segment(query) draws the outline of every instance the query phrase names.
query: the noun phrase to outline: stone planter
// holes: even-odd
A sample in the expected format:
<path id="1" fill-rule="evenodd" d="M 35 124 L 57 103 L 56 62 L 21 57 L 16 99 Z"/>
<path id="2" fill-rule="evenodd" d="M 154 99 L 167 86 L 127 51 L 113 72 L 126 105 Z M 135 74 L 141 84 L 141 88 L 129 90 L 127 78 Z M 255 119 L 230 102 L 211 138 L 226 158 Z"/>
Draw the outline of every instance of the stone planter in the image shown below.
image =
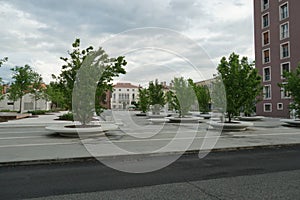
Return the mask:
<path id="1" fill-rule="evenodd" d="M 300 127 L 300 119 L 281 119 L 280 121 L 284 123 L 285 123 L 285 125 L 296 127 Z"/>
<path id="2" fill-rule="evenodd" d="M 162 113 L 160 114 L 155 114 L 157 115 L 151 114 L 146 115 L 150 118 L 164 118 L 170 116 L 168 114 Z"/>
<path id="3" fill-rule="evenodd" d="M 50 132 L 57 133 L 61 136 L 68 137 L 75 137 L 84 136 L 88 137 L 97 136 L 102 136 L 104 135 L 106 131 L 119 129 L 118 128 L 118 126 L 114 124 L 110 124 L 92 125 L 88 125 L 84 126 L 71 124 L 70 125 L 66 125 L 54 126 L 45 127 L 46 130 Z"/>
<path id="4" fill-rule="evenodd" d="M 250 116 L 248 117 L 245 116 L 237 118 L 242 121 L 260 121 L 264 119 L 264 117 L 262 116 Z"/>
<path id="5" fill-rule="evenodd" d="M 143 116 L 141 117 L 146 116 L 148 115 L 145 113 L 144 113 L 140 112 L 142 113 L 136 113 L 136 116 Z"/>
<path id="6" fill-rule="evenodd" d="M 200 114 L 199 116 L 204 118 L 205 119 L 210 119 L 211 117 L 211 115 L 209 114 Z"/>
<path id="7" fill-rule="evenodd" d="M 253 123 L 249 122 L 232 121 L 231 123 L 225 122 L 210 121 L 208 124 L 215 129 L 222 129 L 224 131 L 244 131 L 249 127 L 253 126 Z"/>
<path id="8" fill-rule="evenodd" d="M 163 124 L 169 122 L 169 119 L 165 118 L 153 118 L 151 119 L 147 119 L 153 124 Z"/>
<path id="9" fill-rule="evenodd" d="M 168 117 L 167 120 L 168 118 L 170 122 L 173 123 L 199 123 L 200 119 L 199 117 Z"/>

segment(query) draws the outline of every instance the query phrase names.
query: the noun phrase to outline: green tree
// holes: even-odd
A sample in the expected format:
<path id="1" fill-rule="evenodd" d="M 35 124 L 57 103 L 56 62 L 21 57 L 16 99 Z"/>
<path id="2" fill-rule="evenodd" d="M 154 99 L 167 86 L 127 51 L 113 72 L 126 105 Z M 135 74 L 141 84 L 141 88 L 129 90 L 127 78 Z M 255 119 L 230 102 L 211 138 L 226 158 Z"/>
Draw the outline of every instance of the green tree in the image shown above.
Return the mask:
<path id="1" fill-rule="evenodd" d="M 139 88 L 139 98 L 138 105 L 139 109 L 143 112 L 141 113 L 146 113 L 148 111 L 149 107 L 149 93 L 147 89 L 145 88 Z"/>
<path id="2" fill-rule="evenodd" d="M 48 84 L 46 88 L 45 93 L 46 98 L 50 100 L 52 103 L 51 110 L 55 104 L 55 106 L 56 110 L 58 108 L 63 108 L 65 107 L 64 102 L 64 94 L 63 94 L 59 84 L 56 82 L 50 82 L 50 84 Z"/>
<path id="3" fill-rule="evenodd" d="M 102 48 L 97 51 L 93 51 L 89 52 L 79 69 L 74 85 L 72 101 L 72 110 L 74 115 L 75 121 L 76 119 L 84 125 L 91 121 L 96 108 L 95 101 L 96 97 L 100 94 L 95 95 L 95 91 L 99 91 L 104 92 L 110 88 L 112 83 L 113 77 L 118 76 L 121 72 L 125 73 L 123 67 L 127 64 L 123 57 L 113 58 L 108 58 L 108 56 Z"/>
<path id="4" fill-rule="evenodd" d="M 0 77 L 0 99 L 1 101 L 4 97 L 3 92 L 2 94 L 3 90 L 3 84 L 2 77 Z M 0 68 L 3 64 L 3 63 L 7 61 L 9 59 L 6 57 L 2 58 L 4 59 L 0 59 Z"/>
<path id="5" fill-rule="evenodd" d="M 221 78 L 225 88 L 226 94 L 226 100 L 227 104 L 226 108 L 229 122 L 231 122 L 234 116 L 239 116 L 240 112 L 244 112 L 247 114 L 252 111 L 253 107 L 258 100 L 257 96 L 261 94 L 262 90 L 261 83 L 261 77 L 259 76 L 257 71 L 254 67 L 254 63 L 249 63 L 248 58 L 244 57 L 240 60 L 238 54 L 232 53 L 227 60 L 224 56 L 221 60 L 218 66 L 218 71 L 220 79 Z"/>
<path id="6" fill-rule="evenodd" d="M 28 93 L 30 93 L 31 89 L 34 79 L 34 75 L 35 73 L 29 65 L 25 65 L 24 67 L 19 67 L 17 66 L 13 68 L 11 68 L 11 71 L 13 71 L 12 80 L 13 78 L 13 83 L 11 84 L 10 91 L 11 94 L 10 98 L 15 99 L 20 99 L 20 106 L 19 111 L 21 114 L 22 110 L 22 104 L 23 96 Z"/>
<path id="7" fill-rule="evenodd" d="M 197 98 L 197 100 L 199 107 L 199 111 L 204 113 L 208 113 L 210 110 L 209 106 L 211 101 L 210 94 L 208 87 L 205 85 L 198 85 L 194 83 L 192 79 L 189 79 L 188 81 L 189 83 L 193 88 Z"/>
<path id="8" fill-rule="evenodd" d="M 153 109 L 152 110 L 153 114 L 159 114 L 160 112 L 160 108 L 165 105 L 165 100 L 163 88 L 163 85 L 158 83 L 158 81 L 156 78 L 155 82 L 151 81 L 150 83 L 149 81 L 148 93 L 149 91 L 149 104 L 152 105 Z"/>
<path id="9" fill-rule="evenodd" d="M 173 91 L 172 90 L 168 90 L 170 91 L 167 91 L 165 97 L 166 95 L 166 102 L 167 100 L 169 110 L 173 110 L 178 111 L 180 110 L 180 105 L 177 97 Z"/>
<path id="10" fill-rule="evenodd" d="M 192 85 L 190 85 L 189 81 L 184 79 L 185 78 L 181 77 L 179 78 L 174 78 L 174 80 L 172 82 L 173 86 L 173 90 L 175 91 L 176 98 L 174 101 L 175 104 L 177 104 L 175 107 L 179 108 L 179 117 L 183 117 L 189 112 L 191 107 L 196 101 L 196 96 L 194 91 Z"/>
<path id="11" fill-rule="evenodd" d="M 288 72 L 284 72 L 283 75 L 283 76 L 285 79 L 285 83 L 283 84 L 279 84 L 279 86 L 283 88 L 285 91 L 289 92 L 291 97 L 292 97 L 293 101 L 290 106 L 290 109 L 294 109 L 296 112 L 296 117 L 300 117 L 300 64 L 299 64 L 295 71 Z"/>
<path id="12" fill-rule="evenodd" d="M 88 54 L 95 59 L 95 55 L 99 56 L 98 63 L 98 65 L 101 65 L 103 70 L 102 71 L 98 71 L 95 73 L 101 73 L 101 78 L 95 82 L 97 82 L 97 86 L 95 94 L 97 101 L 95 101 L 95 108 L 98 113 L 101 111 L 101 107 L 100 102 L 104 92 L 108 90 L 112 90 L 112 85 L 111 81 L 120 74 L 125 74 L 126 72 L 124 68 L 123 68 L 127 63 L 124 58 L 125 57 L 120 56 L 117 58 L 109 58 L 103 49 L 100 48 L 97 52 L 93 51 L 94 48 L 91 46 L 83 50 L 80 49 L 80 39 L 76 39 L 72 45 L 73 49 L 72 52 L 68 52 L 69 58 L 60 57 L 66 64 L 62 66 L 61 74 L 57 77 L 54 75 L 52 75 L 54 79 L 56 79 L 59 85 L 61 92 L 64 96 L 64 104 L 68 110 L 72 110 L 72 95 L 77 74 L 81 67 L 83 62 Z M 98 68 L 94 68 L 94 70 Z M 100 68 L 97 69 L 100 70 Z"/>
<path id="13" fill-rule="evenodd" d="M 34 110 L 37 110 L 37 101 L 42 98 L 46 96 L 44 95 L 45 91 L 45 88 L 46 90 L 44 83 L 43 85 L 43 80 L 41 75 L 35 72 L 33 72 L 32 77 L 33 75 L 32 84 L 30 88 L 30 93 L 33 94 L 34 106 Z"/>
<path id="14" fill-rule="evenodd" d="M 79 70 L 82 63 L 84 59 L 88 53 L 89 52 L 93 50 L 93 47 L 91 46 L 83 50 L 80 49 L 80 39 L 76 39 L 72 45 L 73 49 L 72 52 L 67 51 L 70 58 L 64 57 L 60 57 L 60 59 L 64 61 L 66 64 L 62 66 L 61 74 L 57 77 L 54 75 L 51 76 L 56 79 L 57 79 L 62 94 L 64 94 L 64 104 L 70 111 L 72 108 L 72 94 L 76 77 L 77 71 Z"/>
<path id="15" fill-rule="evenodd" d="M 95 110 L 98 115 L 102 112 L 102 108 L 100 103 L 99 103 L 102 99 L 100 98 L 105 98 L 106 95 L 104 95 L 106 91 L 108 91 L 112 92 L 113 88 L 113 83 L 112 85 L 113 78 L 117 77 L 121 74 L 126 74 L 126 72 L 124 68 L 127 64 L 127 63 L 123 56 L 120 56 L 116 58 L 109 58 L 108 56 L 103 49 L 100 48 L 98 51 L 100 57 L 99 64 L 104 69 L 101 71 L 101 75 L 100 80 L 97 81 L 96 94 L 96 99 L 98 99 L 95 104 Z"/>

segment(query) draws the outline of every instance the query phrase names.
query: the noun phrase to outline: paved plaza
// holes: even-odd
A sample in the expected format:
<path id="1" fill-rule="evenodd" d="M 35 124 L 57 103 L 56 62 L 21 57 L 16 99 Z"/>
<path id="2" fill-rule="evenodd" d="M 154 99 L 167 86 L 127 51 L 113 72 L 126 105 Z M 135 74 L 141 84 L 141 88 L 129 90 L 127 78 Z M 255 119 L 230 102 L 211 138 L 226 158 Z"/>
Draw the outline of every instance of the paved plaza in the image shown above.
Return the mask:
<path id="1" fill-rule="evenodd" d="M 270 146 L 291 145 L 300 143 L 300 129 L 295 127 L 288 127 L 283 125 L 279 119 L 267 118 L 261 121 L 254 122 L 254 126 L 245 131 L 239 132 L 219 132 L 211 129 L 206 122 L 210 121 L 202 119 L 200 124 L 180 124 L 172 123 L 158 124 L 153 124 L 145 117 L 136 117 L 134 112 L 119 112 L 113 117 L 123 124 L 118 130 L 108 131 L 105 136 L 72 138 L 63 137 L 45 130 L 45 126 L 55 126 L 69 124 L 71 122 L 55 120 L 60 113 L 56 113 L 49 115 L 42 115 L 36 118 L 28 118 L 0 123 L 0 163 L 1 165 L 49 161 L 64 161 L 76 159 L 95 157 L 103 157 L 136 155 L 170 154 L 188 152 L 196 153 L 200 150 L 205 154 L 211 150 L 215 151 L 232 150 L 243 148 L 249 148 Z"/>

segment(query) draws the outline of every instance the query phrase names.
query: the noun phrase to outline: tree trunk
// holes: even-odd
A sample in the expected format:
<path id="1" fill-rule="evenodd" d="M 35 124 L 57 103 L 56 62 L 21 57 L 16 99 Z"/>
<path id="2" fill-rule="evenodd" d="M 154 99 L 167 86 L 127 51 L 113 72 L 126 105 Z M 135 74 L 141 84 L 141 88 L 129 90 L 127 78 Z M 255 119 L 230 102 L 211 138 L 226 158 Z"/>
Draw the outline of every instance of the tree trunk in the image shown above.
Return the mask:
<path id="1" fill-rule="evenodd" d="M 37 108 L 37 105 L 36 107 L 37 101 L 35 97 L 34 108 L 35 112 Z"/>
<path id="2" fill-rule="evenodd" d="M 231 121 L 231 113 L 228 113 L 228 118 L 230 124 Z"/>
<path id="3" fill-rule="evenodd" d="M 22 95 L 20 98 L 20 104 L 19 113 L 22 113 Z"/>

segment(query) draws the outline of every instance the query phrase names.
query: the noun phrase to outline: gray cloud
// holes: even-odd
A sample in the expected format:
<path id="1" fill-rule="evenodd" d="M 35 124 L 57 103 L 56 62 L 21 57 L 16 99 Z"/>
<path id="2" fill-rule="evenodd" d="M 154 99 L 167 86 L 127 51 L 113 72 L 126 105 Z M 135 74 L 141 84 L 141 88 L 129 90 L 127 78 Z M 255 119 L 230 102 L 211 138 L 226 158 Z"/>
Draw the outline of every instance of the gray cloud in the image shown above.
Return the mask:
<path id="1" fill-rule="evenodd" d="M 61 65 L 60 56 L 67 56 L 67 52 L 75 38 L 81 38 L 83 48 L 92 45 L 96 48 L 113 35 L 131 29 L 145 27 L 160 27 L 174 30 L 191 38 L 197 45 L 202 46 L 216 65 L 220 57 L 229 55 L 232 51 L 248 56 L 253 59 L 253 39 L 252 4 L 245 0 L 227 0 L 226 2 L 218 0 L 169 0 L 165 1 L 157 0 L 146 1 L 134 0 L 129 1 L 121 0 L 108 1 L 104 0 L 74 0 L 70 1 L 66 0 L 9 0 L 0 2 L 0 21 L 2 28 L 0 35 L 0 57 L 9 56 L 9 66 L 30 64 L 43 75 L 45 80 L 49 82 L 51 73 L 59 73 Z M 181 46 L 181 53 L 188 54 L 190 59 L 200 57 L 191 48 L 165 38 L 159 41 L 161 45 L 167 45 L 175 49 Z M 216 70 L 212 66 L 203 61 L 202 66 L 210 66 L 203 70 L 207 74 L 213 74 Z M 114 44 L 115 50 L 125 48 L 129 43 L 123 40 Z M 130 65 L 143 65 L 132 54 Z M 134 46 L 135 36 L 140 39 L 141 35 L 133 35 L 130 45 Z M 156 59 L 157 64 L 163 62 L 163 57 Z M 146 60 L 145 56 L 141 55 L 140 60 Z M 170 65 L 180 67 L 177 62 Z M 0 74 L 4 76 L 1 67 Z"/>

